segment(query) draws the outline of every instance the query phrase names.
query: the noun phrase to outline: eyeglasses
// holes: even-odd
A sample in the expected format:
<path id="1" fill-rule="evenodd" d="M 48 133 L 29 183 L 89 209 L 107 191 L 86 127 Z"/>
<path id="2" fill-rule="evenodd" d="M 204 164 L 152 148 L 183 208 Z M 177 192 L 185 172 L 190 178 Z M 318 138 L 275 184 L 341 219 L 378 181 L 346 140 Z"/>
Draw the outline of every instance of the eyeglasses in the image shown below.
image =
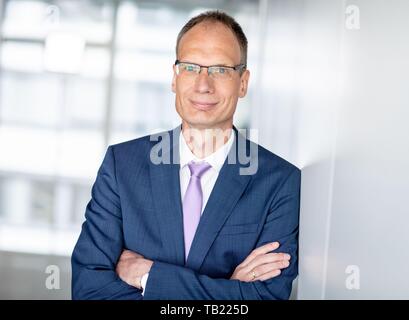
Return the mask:
<path id="1" fill-rule="evenodd" d="M 246 65 L 242 64 L 234 66 L 226 66 L 222 65 L 210 66 L 204 66 L 192 63 L 186 62 L 182 62 L 176 59 L 175 63 L 176 69 L 176 74 L 188 78 L 194 78 L 200 74 L 202 68 L 207 68 L 208 77 L 209 76 L 216 80 L 228 80 L 232 79 L 235 71 L 240 71 L 240 75 L 246 67 Z"/>

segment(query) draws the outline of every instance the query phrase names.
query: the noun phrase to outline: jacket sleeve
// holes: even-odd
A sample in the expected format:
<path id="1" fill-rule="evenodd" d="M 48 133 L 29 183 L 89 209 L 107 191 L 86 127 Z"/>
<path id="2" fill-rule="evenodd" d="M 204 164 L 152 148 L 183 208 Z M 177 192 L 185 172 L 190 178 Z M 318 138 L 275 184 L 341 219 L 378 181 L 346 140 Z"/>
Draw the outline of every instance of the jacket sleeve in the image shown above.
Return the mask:
<path id="1" fill-rule="evenodd" d="M 194 299 L 241 300 L 261 300 L 288 299 L 290 295 L 293 281 L 298 273 L 298 229 L 299 217 L 300 183 L 301 178 L 300 171 L 296 167 L 284 181 L 272 202 L 271 206 L 256 247 L 261 246 L 269 242 L 278 241 L 280 245 L 276 252 L 285 252 L 291 255 L 290 265 L 277 277 L 264 281 L 247 282 L 225 279 L 215 279 L 187 268 L 158 261 L 154 262 L 150 271 L 144 294 L 144 299 L 181 299 L 185 300 Z"/>
<path id="2" fill-rule="evenodd" d="M 115 163 L 113 149 L 109 147 L 102 164 L 98 172 L 96 180 L 92 188 L 92 197 L 86 208 L 85 216 L 86 220 L 83 224 L 81 233 L 73 252 L 71 260 L 72 266 L 72 299 L 142 299 L 141 291 L 122 281 L 117 275 L 115 271 L 116 264 L 123 249 L 122 215 L 115 173 Z"/>

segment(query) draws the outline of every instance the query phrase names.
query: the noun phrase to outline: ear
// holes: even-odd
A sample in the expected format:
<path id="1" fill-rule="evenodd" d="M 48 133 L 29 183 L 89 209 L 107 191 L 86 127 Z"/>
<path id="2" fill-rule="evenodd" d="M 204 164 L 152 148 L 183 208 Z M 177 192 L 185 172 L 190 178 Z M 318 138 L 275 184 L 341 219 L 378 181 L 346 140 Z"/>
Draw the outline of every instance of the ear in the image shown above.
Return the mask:
<path id="1" fill-rule="evenodd" d="M 172 92 L 176 93 L 176 67 L 177 66 L 173 65 L 173 76 L 171 85 L 172 91 Z"/>
<path id="2" fill-rule="evenodd" d="M 245 70 L 241 76 L 240 80 L 239 97 L 242 98 L 246 96 L 248 85 L 250 74 L 249 70 Z"/>

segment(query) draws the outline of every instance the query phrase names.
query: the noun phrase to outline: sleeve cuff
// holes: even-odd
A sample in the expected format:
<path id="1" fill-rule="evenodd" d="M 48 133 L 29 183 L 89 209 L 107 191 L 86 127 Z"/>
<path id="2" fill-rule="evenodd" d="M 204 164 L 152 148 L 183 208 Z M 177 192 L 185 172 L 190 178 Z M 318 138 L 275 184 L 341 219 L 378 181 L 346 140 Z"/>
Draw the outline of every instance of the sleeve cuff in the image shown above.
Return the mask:
<path id="1" fill-rule="evenodd" d="M 147 281 L 149 276 L 149 273 L 147 273 L 143 275 L 141 279 L 142 295 L 144 295 Z"/>

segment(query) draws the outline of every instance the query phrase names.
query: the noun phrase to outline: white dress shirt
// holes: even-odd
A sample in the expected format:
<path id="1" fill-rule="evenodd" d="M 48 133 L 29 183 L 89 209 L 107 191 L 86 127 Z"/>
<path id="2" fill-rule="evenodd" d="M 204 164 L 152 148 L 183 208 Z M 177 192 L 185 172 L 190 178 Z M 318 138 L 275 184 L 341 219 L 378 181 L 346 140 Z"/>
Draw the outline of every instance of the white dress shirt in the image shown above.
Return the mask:
<path id="1" fill-rule="evenodd" d="M 202 159 L 199 158 L 194 155 L 188 146 L 182 133 L 180 134 L 179 139 L 180 172 L 180 183 L 181 197 L 182 203 L 190 180 L 190 171 L 188 165 L 190 161 L 198 162 L 205 161 L 212 166 L 205 172 L 201 178 L 201 183 L 203 198 L 202 209 L 201 213 L 202 213 L 206 205 L 217 179 L 220 171 L 225 161 L 234 141 L 234 130 L 231 130 L 230 136 L 227 142 L 215 152 Z M 142 295 L 144 294 L 145 289 L 149 274 L 149 272 L 141 277 Z"/>

